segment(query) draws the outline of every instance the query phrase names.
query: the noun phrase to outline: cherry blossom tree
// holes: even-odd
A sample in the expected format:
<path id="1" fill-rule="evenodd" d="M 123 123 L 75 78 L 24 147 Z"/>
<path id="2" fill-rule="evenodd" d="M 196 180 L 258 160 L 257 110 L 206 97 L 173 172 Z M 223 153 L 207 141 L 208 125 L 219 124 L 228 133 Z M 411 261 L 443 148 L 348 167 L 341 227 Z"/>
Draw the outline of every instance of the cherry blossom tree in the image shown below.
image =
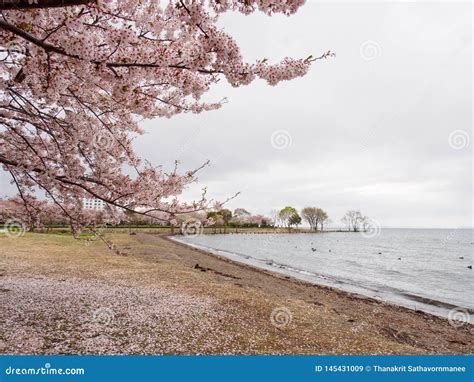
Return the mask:
<path id="1" fill-rule="evenodd" d="M 234 213 L 232 221 L 230 222 L 232 226 L 239 227 L 269 227 L 275 225 L 272 219 L 268 217 L 264 216 L 260 214 L 254 215 L 247 211 L 243 209 L 239 208 Z"/>
<path id="2" fill-rule="evenodd" d="M 11 233 L 19 230 L 22 232 L 43 229 L 45 225 L 51 226 L 52 224 L 65 223 L 64 217 L 58 207 L 54 204 L 39 200 L 33 197 L 28 197 L 28 204 L 26 205 L 21 198 L 16 197 L 8 200 L 0 200 L 0 221 L 3 225 L 4 230 Z M 90 221 L 84 225 L 92 226 L 94 222 Z M 28 205 L 28 209 L 25 207 Z"/>
<path id="3" fill-rule="evenodd" d="M 59 206 L 46 200 L 39 200 L 34 197 L 28 196 L 26 204 L 22 198 L 18 197 L 5 200 L 0 200 L 0 222 L 18 222 L 24 231 L 43 229 L 44 227 L 59 224 L 63 225 L 69 223 Z M 81 223 L 83 227 L 87 227 L 93 232 L 113 219 L 118 219 L 126 221 L 127 217 L 121 211 L 115 212 L 113 217 L 109 215 L 108 210 L 95 210 L 89 209 L 82 212 L 81 217 Z"/>
<path id="4" fill-rule="evenodd" d="M 248 14 L 259 11 L 269 15 L 279 13 L 290 15 L 298 10 L 305 0 L 190 0 L 161 2 L 157 0 L 112 0 L 92 1 L 70 0 L 10 0 L 1 2 L 0 35 L 0 165 L 9 174 L 28 215 L 34 216 L 43 207 L 32 196 L 41 191 L 70 223 L 76 234 L 89 223 L 81 201 L 85 198 L 95 198 L 104 201 L 112 222 L 118 210 L 132 211 L 163 221 L 172 221 L 177 214 L 198 212 L 208 205 L 205 188 L 199 201 L 182 203 L 178 197 L 185 187 L 196 181 L 196 173 L 208 163 L 181 174 L 177 166 L 168 172 L 141 159 L 133 150 L 132 140 L 143 131 L 139 128 L 139 120 L 171 116 L 186 112 L 198 113 L 220 108 L 225 101 L 203 102 L 201 97 L 222 78 L 235 87 L 246 85 L 259 78 L 271 85 L 305 75 L 313 61 L 331 56 L 332 52 L 300 59 L 286 58 L 272 65 L 265 58 L 253 63 L 245 62 L 234 39 L 216 24 L 222 13 L 233 11 Z"/>

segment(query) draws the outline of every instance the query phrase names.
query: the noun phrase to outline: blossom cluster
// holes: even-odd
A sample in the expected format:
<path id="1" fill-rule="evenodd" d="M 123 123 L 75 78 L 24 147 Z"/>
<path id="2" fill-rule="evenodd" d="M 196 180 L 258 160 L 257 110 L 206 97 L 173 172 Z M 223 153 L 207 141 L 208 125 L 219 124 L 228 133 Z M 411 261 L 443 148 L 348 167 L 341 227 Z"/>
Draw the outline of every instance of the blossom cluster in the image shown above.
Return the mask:
<path id="1" fill-rule="evenodd" d="M 106 0 L 65 7 L 3 10 L 0 24 L 0 163 L 5 171 L 9 172 L 23 203 L 27 204 L 39 189 L 78 230 L 85 223 L 80 218 L 83 198 L 101 199 L 109 206 L 142 213 L 162 221 L 172 220 L 177 214 L 202 210 L 208 203 L 204 191 L 201 199 L 191 203 L 182 203 L 177 199 L 185 187 L 196 181 L 196 173 L 202 166 L 183 174 L 175 170 L 169 173 L 144 161 L 133 151 L 132 139 L 142 132 L 137 123 L 144 118 L 168 117 L 185 112 L 199 113 L 219 108 L 223 102 L 202 102 L 202 96 L 223 77 L 233 86 L 247 85 L 258 77 L 272 84 L 302 76 L 307 72 L 314 58 L 295 59 L 285 58 L 281 63 L 271 64 L 264 59 L 250 64 L 243 60 L 239 47 L 233 38 L 217 25 L 219 14 L 229 11 L 293 14 L 305 1 L 247 0 L 173 1 L 165 3 L 154 0 Z"/>

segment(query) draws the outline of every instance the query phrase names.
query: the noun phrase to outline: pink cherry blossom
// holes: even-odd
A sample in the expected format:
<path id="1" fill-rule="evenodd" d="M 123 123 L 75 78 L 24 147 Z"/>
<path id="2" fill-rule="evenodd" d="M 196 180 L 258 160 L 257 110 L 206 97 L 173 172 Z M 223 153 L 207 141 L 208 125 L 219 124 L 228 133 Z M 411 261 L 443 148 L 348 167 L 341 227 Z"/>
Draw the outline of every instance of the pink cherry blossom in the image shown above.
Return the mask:
<path id="1" fill-rule="evenodd" d="M 220 14 L 231 10 L 247 14 L 254 12 L 294 14 L 305 0 L 245 0 L 190 0 L 162 2 L 156 0 L 86 1 L 75 0 L 26 2 L 18 0 L 15 6 L 1 5 L 0 34 L 1 47 L 0 86 L 0 162 L 9 174 L 27 213 L 34 214 L 45 206 L 31 198 L 40 190 L 77 231 L 89 224 L 83 213 L 82 199 L 95 198 L 105 201 L 111 216 L 122 210 L 138 210 L 141 214 L 168 222 L 180 213 L 190 213 L 201 210 L 209 203 L 204 189 L 201 199 L 191 203 L 181 203 L 178 198 L 184 188 L 196 181 L 196 172 L 208 164 L 182 174 L 176 168 L 170 173 L 143 161 L 132 149 L 133 137 L 142 133 L 137 121 L 144 118 L 168 117 L 185 112 L 198 113 L 220 108 L 223 101 L 203 102 L 202 97 L 217 81 L 224 79 L 236 87 L 249 84 L 259 77 L 271 85 L 305 75 L 313 61 L 330 56 L 330 51 L 316 58 L 310 57 L 299 59 L 285 58 L 279 63 L 271 64 L 265 60 L 249 63 L 244 61 L 237 42 L 217 24 Z"/>

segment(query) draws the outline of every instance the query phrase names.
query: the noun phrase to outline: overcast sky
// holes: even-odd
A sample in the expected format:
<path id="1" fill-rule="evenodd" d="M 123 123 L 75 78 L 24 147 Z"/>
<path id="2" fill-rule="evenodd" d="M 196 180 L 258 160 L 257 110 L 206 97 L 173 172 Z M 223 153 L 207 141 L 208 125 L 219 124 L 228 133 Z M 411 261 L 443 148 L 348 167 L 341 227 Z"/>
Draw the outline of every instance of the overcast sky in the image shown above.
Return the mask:
<path id="1" fill-rule="evenodd" d="M 183 115 L 168 119 L 156 119 L 142 124 L 148 133 L 136 140 L 136 150 L 154 164 L 172 165 L 174 159 L 180 159 L 183 170 L 195 167 L 210 158 L 212 165 L 201 173 L 199 186 L 207 186 L 211 197 L 222 200 L 238 191 L 242 194 L 229 204 L 228 208 L 244 207 L 254 213 L 268 214 L 271 210 L 291 205 L 299 209 L 306 206 L 322 206 L 337 225 L 347 209 L 359 209 L 385 227 L 472 227 L 472 221 L 472 8 L 469 2 L 459 4 L 412 2 L 327 3 L 310 1 L 293 17 L 228 14 L 221 18 L 220 24 L 236 38 L 247 61 L 265 57 L 274 62 L 286 56 L 303 57 L 320 54 L 329 49 L 337 53 L 337 58 L 317 62 L 306 77 L 271 87 L 260 81 L 239 89 L 231 88 L 222 81 L 208 96 L 215 101 L 227 96 L 229 103 L 219 110 L 198 115 Z M 186 198 L 198 194 L 196 189 L 185 193 Z M 0 180 L 5 186 L 7 181 L 4 175 Z"/>

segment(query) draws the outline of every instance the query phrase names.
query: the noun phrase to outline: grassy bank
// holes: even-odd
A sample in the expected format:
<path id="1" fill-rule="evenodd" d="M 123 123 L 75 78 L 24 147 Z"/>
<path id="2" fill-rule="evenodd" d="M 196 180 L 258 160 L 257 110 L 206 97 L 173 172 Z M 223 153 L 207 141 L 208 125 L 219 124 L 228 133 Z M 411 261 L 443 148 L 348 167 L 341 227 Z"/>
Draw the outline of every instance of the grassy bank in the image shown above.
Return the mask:
<path id="1" fill-rule="evenodd" d="M 428 354 L 469 353 L 474 345 L 472 326 L 452 327 L 446 320 L 322 287 L 242 266 L 168 240 L 161 235 L 116 233 L 107 236 L 128 255 L 116 256 L 98 241 L 83 243 L 65 235 L 48 235 L 29 233 L 19 238 L 10 238 L 0 234 L 0 353 L 19 354 L 230 354 Z"/>

